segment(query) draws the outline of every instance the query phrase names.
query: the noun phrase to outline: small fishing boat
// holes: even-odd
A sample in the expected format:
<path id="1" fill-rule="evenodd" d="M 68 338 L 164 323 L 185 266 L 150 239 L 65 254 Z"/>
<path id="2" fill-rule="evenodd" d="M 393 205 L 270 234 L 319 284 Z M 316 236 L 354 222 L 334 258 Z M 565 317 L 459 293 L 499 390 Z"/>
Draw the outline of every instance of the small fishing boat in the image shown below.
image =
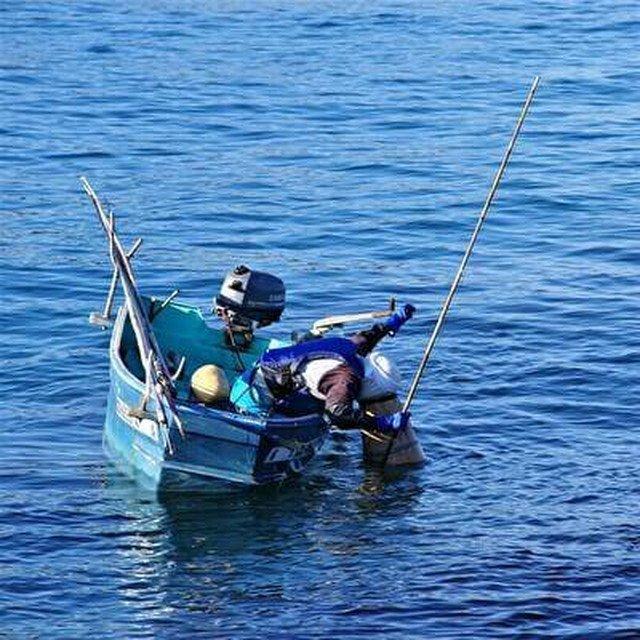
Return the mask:
<path id="1" fill-rule="evenodd" d="M 104 435 L 104 443 L 109 453 L 138 470 L 160 488 L 195 486 L 194 479 L 251 485 L 275 483 L 300 473 L 313 458 L 324 442 L 328 428 L 318 414 L 295 418 L 274 415 L 257 417 L 205 405 L 192 397 L 189 384 L 190 374 L 205 363 L 213 363 L 223 368 L 230 380 L 239 375 L 233 355 L 225 343 L 223 332 L 207 325 L 199 309 L 171 301 L 151 323 L 161 350 L 170 362 L 174 353 L 184 358 L 183 373 L 172 382 L 175 393 L 173 404 L 174 418 L 165 425 L 154 416 L 154 400 L 147 403 L 146 411 L 140 412 L 138 408 L 146 389 L 145 370 L 139 357 L 133 329 L 125 307 L 119 310 L 112 334 L 110 349 L 110 387 Z M 254 338 L 250 349 L 242 353 L 243 362 L 249 368 L 265 349 L 272 345 L 269 340 Z M 142 298 L 150 317 L 161 302 L 154 299 Z"/>
<path id="2" fill-rule="evenodd" d="M 130 261 L 142 241 L 137 242 L 131 251 L 125 252 L 115 230 L 113 214 L 108 214 L 87 180 L 81 181 L 92 202 L 107 235 L 114 272 L 104 312 L 91 314 L 91 323 L 112 329 L 110 348 L 110 381 L 103 441 L 106 452 L 119 466 L 145 486 L 157 490 L 212 488 L 233 485 L 261 485 L 277 483 L 300 474 L 321 448 L 330 429 L 319 413 L 293 417 L 269 413 L 254 415 L 240 413 L 232 406 L 210 406 L 194 397 L 190 382 L 191 374 L 207 364 L 222 368 L 231 383 L 252 366 L 265 350 L 284 343 L 255 336 L 240 349 L 229 340 L 227 331 L 209 326 L 198 308 L 175 302 L 175 292 L 164 301 L 142 295 L 138 290 Z M 111 311 L 118 281 L 123 286 L 124 302 L 112 324 Z"/>
<path id="3" fill-rule="evenodd" d="M 80 179 L 107 235 L 114 272 L 103 313 L 93 313 L 89 321 L 103 327 L 111 326 L 111 311 L 118 281 L 122 286 L 125 302 L 116 315 L 110 346 L 110 386 L 103 442 L 108 453 L 129 472 L 154 489 L 193 488 L 202 485 L 261 485 L 281 482 L 300 473 L 316 455 L 330 432 L 320 406 L 315 413 L 293 417 L 274 412 L 270 403 L 267 409 L 243 410 L 242 396 L 257 388 L 245 376 L 267 349 L 288 344 L 254 336 L 254 329 L 278 320 L 284 308 L 284 285 L 277 277 L 241 266 L 228 275 L 216 300 L 216 311 L 226 323 L 225 331 L 208 326 L 198 308 L 174 302 L 176 291 L 163 301 L 141 295 L 135 282 L 131 260 L 141 243 L 141 239 L 126 253 L 116 233 L 113 213 L 108 214 L 86 178 Z M 403 412 L 408 419 L 419 386 L 508 163 L 539 84 L 535 76 L 455 276 L 434 325 L 404 402 L 397 396 L 376 399 L 362 409 L 374 416 Z M 396 430 L 387 438 L 363 429 L 363 459 L 380 467 L 423 463 L 424 455 L 410 422 L 406 428 Z M 320 337 L 336 326 L 391 315 L 394 303 L 385 311 L 329 317 L 313 324 L 309 337 Z M 219 396 L 226 402 L 208 401 L 194 382 L 207 367 L 217 371 L 232 393 Z M 240 396 L 233 397 L 236 386 L 241 388 Z"/>

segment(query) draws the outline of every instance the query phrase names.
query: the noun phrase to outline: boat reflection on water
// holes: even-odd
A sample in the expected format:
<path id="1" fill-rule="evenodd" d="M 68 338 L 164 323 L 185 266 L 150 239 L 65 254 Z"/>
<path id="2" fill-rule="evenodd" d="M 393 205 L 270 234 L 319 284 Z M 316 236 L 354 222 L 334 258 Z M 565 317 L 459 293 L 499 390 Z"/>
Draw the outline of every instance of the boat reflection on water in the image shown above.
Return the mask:
<path id="1" fill-rule="evenodd" d="M 278 487 L 241 488 L 225 494 L 179 493 L 156 494 L 145 490 L 110 466 L 105 479 L 105 500 L 114 516 L 110 544 L 115 545 L 113 560 L 118 594 L 133 631 L 148 634 L 175 624 L 183 632 L 203 633 L 195 625 L 226 625 L 229 617 L 237 618 L 239 606 L 281 607 L 285 601 L 299 604 L 309 597 L 308 588 L 324 591 L 333 580 L 339 586 L 346 570 L 358 572 L 379 561 L 381 539 L 406 519 L 415 518 L 423 491 L 424 479 L 417 470 L 390 481 L 389 490 L 371 494 L 362 493 L 353 483 L 355 452 L 339 441 L 319 462 L 315 470 L 299 482 Z"/>
<path id="2" fill-rule="evenodd" d="M 105 485 L 111 501 L 121 502 L 121 511 L 126 514 L 124 525 L 139 542 L 128 550 L 140 553 L 141 559 L 148 558 L 156 551 L 157 558 L 187 559 L 211 554 L 232 560 L 236 554 L 243 556 L 243 563 L 251 551 L 262 554 L 290 553 L 293 544 L 298 553 L 321 547 L 331 551 L 331 541 L 339 536 L 342 523 L 370 519 L 383 520 L 399 513 L 409 518 L 424 491 L 418 470 L 382 474 L 362 468 L 363 481 L 360 487 L 353 486 L 353 458 L 343 443 L 338 443 L 318 463 L 316 470 L 303 479 L 277 487 L 244 487 L 218 494 L 171 492 L 160 494 L 144 490 L 110 464 Z"/>

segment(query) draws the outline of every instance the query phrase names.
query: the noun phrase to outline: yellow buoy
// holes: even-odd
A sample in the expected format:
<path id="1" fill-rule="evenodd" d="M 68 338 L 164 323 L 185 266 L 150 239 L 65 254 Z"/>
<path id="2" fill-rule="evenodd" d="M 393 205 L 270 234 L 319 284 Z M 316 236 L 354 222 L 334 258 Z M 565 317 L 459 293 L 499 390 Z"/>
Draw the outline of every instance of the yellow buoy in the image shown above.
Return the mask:
<path id="1" fill-rule="evenodd" d="M 197 400 L 206 404 L 223 404 L 228 402 L 230 391 L 230 386 L 225 373 L 221 367 L 211 364 L 201 366 L 195 371 L 191 378 L 191 388 L 193 393 Z"/>

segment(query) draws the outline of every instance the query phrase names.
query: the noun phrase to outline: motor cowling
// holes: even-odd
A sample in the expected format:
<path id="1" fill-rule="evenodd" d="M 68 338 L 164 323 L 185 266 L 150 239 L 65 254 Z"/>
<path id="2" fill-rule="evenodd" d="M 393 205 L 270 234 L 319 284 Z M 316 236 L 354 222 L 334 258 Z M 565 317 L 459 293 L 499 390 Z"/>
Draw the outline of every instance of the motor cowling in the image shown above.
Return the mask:
<path id="1" fill-rule="evenodd" d="M 251 325 L 254 321 L 261 328 L 279 320 L 285 308 L 285 286 L 281 279 L 269 273 L 253 270 L 244 265 L 240 265 L 226 275 L 219 292 L 214 301 L 216 313 L 228 321 L 238 325 Z"/>

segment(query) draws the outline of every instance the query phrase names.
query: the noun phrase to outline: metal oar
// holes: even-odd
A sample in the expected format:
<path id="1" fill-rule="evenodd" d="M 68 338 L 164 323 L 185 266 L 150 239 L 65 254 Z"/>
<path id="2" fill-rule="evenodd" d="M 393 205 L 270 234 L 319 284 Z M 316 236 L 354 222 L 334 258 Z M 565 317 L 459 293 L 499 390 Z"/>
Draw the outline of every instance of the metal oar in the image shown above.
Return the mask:
<path id="1" fill-rule="evenodd" d="M 408 412 L 415 396 L 426 367 L 444 323 L 453 299 L 456 293 L 468 262 L 503 176 L 540 81 L 540 76 L 535 76 L 531 85 L 512 134 L 492 183 L 473 232 L 455 277 L 440 312 L 427 344 L 420 364 L 414 376 L 402 409 L 403 412 Z M 390 440 L 382 462 L 382 467 L 385 467 L 394 444 L 397 432 L 394 432 Z"/>

